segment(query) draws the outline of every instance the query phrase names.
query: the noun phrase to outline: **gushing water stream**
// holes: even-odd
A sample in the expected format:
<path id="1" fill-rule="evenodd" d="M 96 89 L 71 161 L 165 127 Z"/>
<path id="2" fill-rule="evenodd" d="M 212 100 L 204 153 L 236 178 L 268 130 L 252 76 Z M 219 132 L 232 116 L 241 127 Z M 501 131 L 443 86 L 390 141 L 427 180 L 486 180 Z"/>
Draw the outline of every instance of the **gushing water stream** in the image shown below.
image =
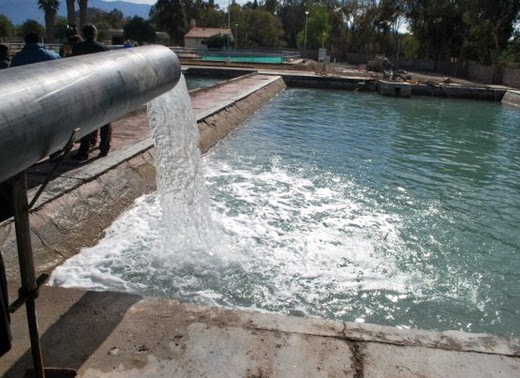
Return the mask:
<path id="1" fill-rule="evenodd" d="M 157 185 L 160 195 L 163 212 L 164 235 L 163 256 L 174 254 L 179 258 L 186 258 L 190 260 L 201 252 L 211 254 L 213 229 L 209 213 L 209 202 L 202 171 L 200 152 L 198 148 L 199 132 L 196 120 L 193 112 L 183 75 L 178 85 L 171 91 L 151 101 L 148 105 L 148 112 L 155 148 L 155 162 L 157 173 Z"/>

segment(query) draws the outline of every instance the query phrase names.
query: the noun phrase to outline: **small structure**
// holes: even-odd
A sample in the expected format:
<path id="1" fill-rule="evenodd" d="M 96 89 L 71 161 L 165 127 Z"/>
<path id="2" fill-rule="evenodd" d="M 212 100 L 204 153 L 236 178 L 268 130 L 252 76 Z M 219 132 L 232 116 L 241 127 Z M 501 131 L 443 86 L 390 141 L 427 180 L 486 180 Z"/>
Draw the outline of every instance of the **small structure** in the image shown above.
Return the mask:
<path id="1" fill-rule="evenodd" d="M 377 89 L 378 93 L 386 96 L 403 97 L 410 97 L 412 90 L 412 84 L 406 82 L 402 82 L 381 80 L 377 84 Z"/>
<path id="2" fill-rule="evenodd" d="M 228 35 L 230 41 L 233 40 L 233 35 L 230 29 L 226 28 L 206 28 L 193 26 L 188 33 L 184 35 L 185 45 L 186 48 L 207 49 L 207 40 L 214 36 L 221 35 L 225 36 Z"/>

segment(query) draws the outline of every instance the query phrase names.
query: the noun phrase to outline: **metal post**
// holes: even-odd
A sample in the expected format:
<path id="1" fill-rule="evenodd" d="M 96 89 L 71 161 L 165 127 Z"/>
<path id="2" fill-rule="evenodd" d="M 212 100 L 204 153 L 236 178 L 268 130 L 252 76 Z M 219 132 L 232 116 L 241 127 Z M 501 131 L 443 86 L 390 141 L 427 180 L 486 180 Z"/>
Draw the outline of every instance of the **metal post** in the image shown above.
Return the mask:
<path id="1" fill-rule="evenodd" d="M 36 377 L 45 377 L 42 353 L 39 336 L 36 312 L 35 301 L 37 294 L 37 288 L 30 232 L 29 213 L 29 208 L 27 196 L 26 173 L 24 171 L 17 174 L 10 180 L 12 188 L 12 198 L 19 262 L 22 287 L 21 290 L 26 297 L 25 301 L 33 361 Z"/>
<path id="2" fill-rule="evenodd" d="M 231 0 L 228 0 L 228 29 L 231 34 L 230 21 L 230 8 Z M 230 42 L 229 33 L 227 36 L 227 45 L 228 51 L 230 48 Z"/>
<path id="3" fill-rule="evenodd" d="M 307 26 L 309 11 L 305 11 L 305 20 L 304 37 L 304 54 L 306 58 L 307 56 Z"/>
<path id="4" fill-rule="evenodd" d="M 238 48 L 238 28 L 239 24 L 237 23 L 235 23 L 235 39 L 236 37 L 235 46 L 235 50 L 239 49 Z"/>

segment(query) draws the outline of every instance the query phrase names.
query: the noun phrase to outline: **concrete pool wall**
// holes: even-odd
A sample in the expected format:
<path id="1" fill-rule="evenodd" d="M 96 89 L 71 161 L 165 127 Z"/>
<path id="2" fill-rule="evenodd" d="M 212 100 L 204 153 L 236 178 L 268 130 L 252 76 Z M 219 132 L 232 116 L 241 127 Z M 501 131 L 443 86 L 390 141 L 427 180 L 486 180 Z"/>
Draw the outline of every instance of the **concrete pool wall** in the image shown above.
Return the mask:
<path id="1" fill-rule="evenodd" d="M 274 75 L 278 75 L 282 77 L 287 87 L 342 90 L 372 92 L 377 92 L 378 86 L 381 80 L 378 78 L 368 78 L 364 76 L 354 77 L 356 76 L 348 77 L 332 75 L 323 75 L 312 72 L 304 72 L 292 70 L 281 70 L 264 68 L 262 69 L 247 69 L 235 67 L 207 67 L 187 66 L 183 68 L 185 75 L 220 77 L 229 78 L 249 74 L 257 72 L 261 74 Z M 455 98 L 500 102 L 504 96 L 510 89 L 504 86 L 475 84 L 471 85 L 449 84 L 430 82 L 432 83 L 411 83 L 411 90 L 412 96 L 423 96 Z"/>

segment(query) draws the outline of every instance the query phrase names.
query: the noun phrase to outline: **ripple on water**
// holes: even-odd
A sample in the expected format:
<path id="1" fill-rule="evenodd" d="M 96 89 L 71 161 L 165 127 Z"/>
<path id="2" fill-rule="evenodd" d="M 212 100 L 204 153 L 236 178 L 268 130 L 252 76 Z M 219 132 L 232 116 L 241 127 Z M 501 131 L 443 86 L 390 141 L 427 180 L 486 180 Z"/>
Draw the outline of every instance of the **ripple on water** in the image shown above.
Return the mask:
<path id="1" fill-rule="evenodd" d="M 165 231 L 160 196 L 152 193 L 137 200 L 135 206 L 117 220 L 97 246 L 85 250 L 54 271 L 53 284 L 131 291 L 202 303 L 311 316 L 440 330 L 453 329 L 517 336 L 520 323 L 520 273 L 520 241 L 517 229 L 520 219 L 520 137 L 518 112 L 494 104 L 421 98 L 405 101 L 367 94 L 308 90 L 288 90 L 274 99 L 203 158 L 204 172 L 210 199 L 210 210 L 213 226 L 210 247 L 189 251 L 189 244 L 163 243 L 164 231 L 175 241 L 175 228 Z"/>

